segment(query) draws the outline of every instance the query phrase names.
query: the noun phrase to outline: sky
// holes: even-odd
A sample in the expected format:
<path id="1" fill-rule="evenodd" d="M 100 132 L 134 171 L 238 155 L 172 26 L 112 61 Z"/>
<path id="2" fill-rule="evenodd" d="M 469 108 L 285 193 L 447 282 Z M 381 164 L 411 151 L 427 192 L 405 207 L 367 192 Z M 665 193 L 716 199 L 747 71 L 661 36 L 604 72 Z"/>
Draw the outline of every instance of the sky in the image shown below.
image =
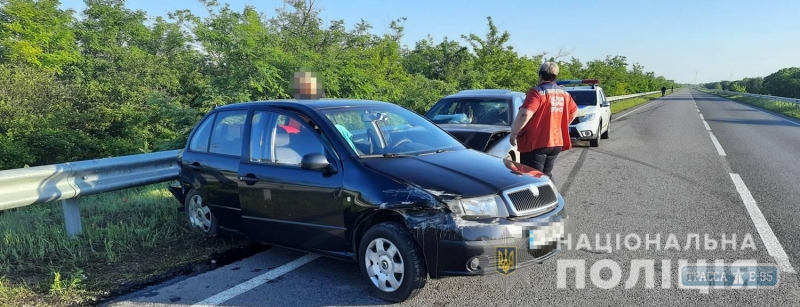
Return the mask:
<path id="1" fill-rule="evenodd" d="M 438 43 L 445 37 L 463 42 L 460 35 L 473 33 L 484 38 L 488 30 L 487 17 L 491 16 L 498 30 L 510 32 L 509 44 L 519 53 L 532 56 L 542 52 L 555 53 L 562 49 L 584 62 L 604 58 L 608 55 L 626 56 L 629 64 L 638 63 L 649 71 L 680 83 L 701 83 L 765 76 L 783 68 L 800 66 L 800 35 L 797 31 L 796 19 L 800 10 L 800 0 L 776 0 L 760 2 L 737 0 L 678 0 L 664 1 L 632 0 L 574 1 L 471 0 L 315 0 L 314 6 L 322 10 L 321 17 L 326 20 L 344 20 L 349 28 L 363 19 L 373 26 L 375 33 L 387 33 L 391 20 L 406 17 L 403 44 L 413 47 L 416 42 L 430 36 Z M 128 0 L 126 6 L 131 9 L 146 11 L 150 17 L 163 16 L 178 9 L 188 9 L 201 17 L 208 14 L 199 0 Z M 234 10 L 241 11 L 245 5 L 251 5 L 268 16 L 274 16 L 275 9 L 283 6 L 283 0 L 219 0 L 220 3 L 229 3 Z M 62 8 L 71 8 L 79 12 L 85 7 L 83 0 L 62 0 Z"/>

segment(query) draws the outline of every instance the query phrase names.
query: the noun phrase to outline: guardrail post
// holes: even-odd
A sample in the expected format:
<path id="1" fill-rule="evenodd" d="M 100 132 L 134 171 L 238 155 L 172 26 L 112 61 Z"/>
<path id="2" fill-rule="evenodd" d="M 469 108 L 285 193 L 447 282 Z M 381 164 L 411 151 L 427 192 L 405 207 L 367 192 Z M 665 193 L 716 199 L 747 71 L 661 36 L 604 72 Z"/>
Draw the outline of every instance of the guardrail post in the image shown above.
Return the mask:
<path id="1" fill-rule="evenodd" d="M 69 199 L 62 200 L 62 206 L 64 215 L 66 230 L 68 237 L 72 238 L 82 233 L 82 229 L 80 213 L 78 197 Z"/>

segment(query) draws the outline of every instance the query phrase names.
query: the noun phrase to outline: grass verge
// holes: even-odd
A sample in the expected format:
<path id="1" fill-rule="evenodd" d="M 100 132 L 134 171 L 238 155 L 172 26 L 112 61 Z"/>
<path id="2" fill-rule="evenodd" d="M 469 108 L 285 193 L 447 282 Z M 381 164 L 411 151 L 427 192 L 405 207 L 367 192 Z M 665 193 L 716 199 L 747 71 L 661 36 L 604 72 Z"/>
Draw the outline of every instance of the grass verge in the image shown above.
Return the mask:
<path id="1" fill-rule="evenodd" d="M 652 100 L 656 99 L 661 98 L 661 92 L 654 94 L 632 98 L 621 100 L 611 102 L 611 109 L 613 115 L 620 112 L 640 105 Z M 669 89 L 665 97 L 670 95 Z"/>
<path id="2" fill-rule="evenodd" d="M 704 92 L 724 98 L 767 110 L 782 114 L 791 117 L 800 119 L 800 104 L 776 100 L 752 97 L 739 94 L 716 93 L 704 91 Z"/>
<path id="3" fill-rule="evenodd" d="M 225 238 L 207 238 L 192 231 L 185 222 L 184 213 L 177 210 L 178 204 L 163 184 L 159 184 L 80 198 L 83 234 L 73 239 L 66 237 L 61 203 L 39 204 L 0 212 L 0 306 L 61 306 L 92 305 L 110 296 L 118 295 L 146 284 L 199 269 L 231 250 L 247 250 L 253 246 L 250 242 Z"/>

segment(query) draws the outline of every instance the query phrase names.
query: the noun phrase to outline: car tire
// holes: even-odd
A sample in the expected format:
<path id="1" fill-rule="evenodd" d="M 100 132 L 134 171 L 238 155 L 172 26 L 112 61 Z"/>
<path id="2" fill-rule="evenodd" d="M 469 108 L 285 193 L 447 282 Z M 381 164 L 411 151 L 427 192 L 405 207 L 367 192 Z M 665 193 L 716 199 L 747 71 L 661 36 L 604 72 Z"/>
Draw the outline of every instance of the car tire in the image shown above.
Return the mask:
<path id="1" fill-rule="evenodd" d="M 217 219 L 213 213 L 203 200 L 202 196 L 198 193 L 196 189 L 192 188 L 186 195 L 184 206 L 188 224 L 194 230 L 202 233 L 207 236 L 212 237 L 217 235 L 218 223 Z"/>
<path id="2" fill-rule="evenodd" d="M 371 293 L 378 298 L 392 302 L 403 302 L 417 295 L 425 285 L 427 278 L 427 272 L 422 252 L 407 229 L 397 222 L 384 222 L 371 227 L 366 232 L 361 239 L 359 249 L 359 259 L 358 263 L 362 275 L 367 282 Z M 397 274 L 400 274 L 399 285 L 389 285 L 389 279 L 398 282 Z M 394 272 L 394 276 L 384 274 L 389 271 Z M 389 252 L 393 249 L 397 251 L 393 255 Z M 378 286 L 382 283 L 385 289 Z M 395 272 L 396 269 L 403 273 Z M 383 249 L 377 249 L 380 245 Z M 381 276 L 384 280 L 380 281 Z"/>
<path id="3" fill-rule="evenodd" d="M 600 122 L 598 126 L 596 135 L 595 139 L 590 140 L 590 146 L 593 147 L 598 147 L 600 142 L 601 137 L 600 133 L 602 128 L 602 122 Z"/>

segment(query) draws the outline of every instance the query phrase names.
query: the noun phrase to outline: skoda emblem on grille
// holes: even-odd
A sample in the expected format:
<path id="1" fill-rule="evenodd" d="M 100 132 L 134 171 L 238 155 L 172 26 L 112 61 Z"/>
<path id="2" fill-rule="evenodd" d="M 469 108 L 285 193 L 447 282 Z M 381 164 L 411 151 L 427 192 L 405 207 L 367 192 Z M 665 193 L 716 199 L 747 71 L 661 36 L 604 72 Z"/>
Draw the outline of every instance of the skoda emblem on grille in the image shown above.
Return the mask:
<path id="1" fill-rule="evenodd" d="M 550 184 L 546 184 L 538 185 L 530 184 L 509 189 L 502 192 L 503 198 L 508 206 L 509 212 L 512 216 L 533 216 L 550 211 L 556 207 L 558 203 L 558 199 L 555 188 Z"/>
<path id="2" fill-rule="evenodd" d="M 530 189 L 534 196 L 537 197 L 539 196 L 539 191 L 538 187 L 534 186 L 530 186 Z"/>

